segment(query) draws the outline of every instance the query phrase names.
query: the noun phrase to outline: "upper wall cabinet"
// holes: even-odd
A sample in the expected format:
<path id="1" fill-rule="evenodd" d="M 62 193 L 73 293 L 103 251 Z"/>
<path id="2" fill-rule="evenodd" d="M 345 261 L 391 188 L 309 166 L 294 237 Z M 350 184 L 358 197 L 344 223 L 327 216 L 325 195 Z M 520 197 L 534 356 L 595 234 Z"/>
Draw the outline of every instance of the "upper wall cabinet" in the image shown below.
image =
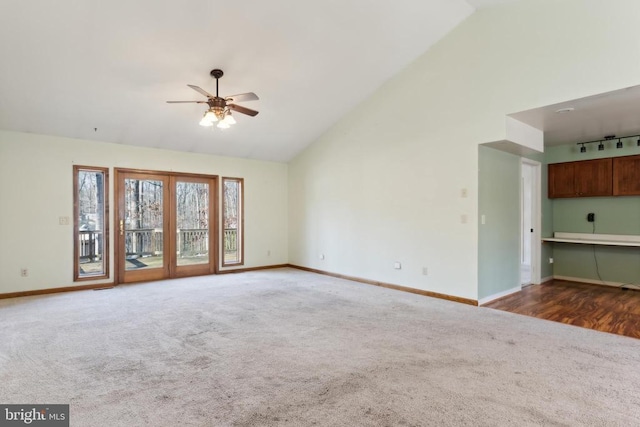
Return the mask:
<path id="1" fill-rule="evenodd" d="M 552 164 L 548 165 L 548 198 L 586 197 L 605 196 L 609 196 L 613 195 L 612 173 L 613 169 L 613 163 L 611 158 L 601 159 Z"/>
<path id="2" fill-rule="evenodd" d="M 635 195 L 640 195 L 640 155 L 630 156 L 618 157 L 613 159 L 613 194 L 622 196 Z"/>

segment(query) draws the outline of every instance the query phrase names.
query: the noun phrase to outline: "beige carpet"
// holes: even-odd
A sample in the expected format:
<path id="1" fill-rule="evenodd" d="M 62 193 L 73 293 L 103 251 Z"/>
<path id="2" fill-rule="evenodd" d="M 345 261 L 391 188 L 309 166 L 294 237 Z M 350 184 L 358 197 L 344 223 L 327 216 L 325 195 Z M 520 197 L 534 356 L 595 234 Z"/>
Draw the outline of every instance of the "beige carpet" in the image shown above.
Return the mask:
<path id="1" fill-rule="evenodd" d="M 0 301 L 0 403 L 70 403 L 72 426 L 421 426 L 572 425 L 623 426 L 640 425 L 640 340 L 632 339 L 508 313 L 459 304 L 288 269 L 122 286 L 111 290 L 79 292 Z"/>

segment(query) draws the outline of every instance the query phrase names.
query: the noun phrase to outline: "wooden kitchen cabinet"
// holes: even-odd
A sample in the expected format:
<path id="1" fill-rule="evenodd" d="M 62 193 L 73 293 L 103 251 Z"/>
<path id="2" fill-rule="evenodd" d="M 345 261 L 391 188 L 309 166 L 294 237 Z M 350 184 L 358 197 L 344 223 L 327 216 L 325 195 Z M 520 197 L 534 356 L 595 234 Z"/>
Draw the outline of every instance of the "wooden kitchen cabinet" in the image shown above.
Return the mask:
<path id="1" fill-rule="evenodd" d="M 571 162 L 567 163 L 548 164 L 548 197 L 551 198 L 576 197 L 574 177 L 575 175 L 574 168 L 576 162 Z"/>
<path id="2" fill-rule="evenodd" d="M 585 197 L 608 196 L 613 195 L 613 163 L 612 158 L 599 159 L 552 164 L 548 164 L 548 198 L 554 198 Z"/>
<path id="3" fill-rule="evenodd" d="M 640 155 L 617 157 L 613 159 L 613 194 L 619 196 L 640 195 Z"/>

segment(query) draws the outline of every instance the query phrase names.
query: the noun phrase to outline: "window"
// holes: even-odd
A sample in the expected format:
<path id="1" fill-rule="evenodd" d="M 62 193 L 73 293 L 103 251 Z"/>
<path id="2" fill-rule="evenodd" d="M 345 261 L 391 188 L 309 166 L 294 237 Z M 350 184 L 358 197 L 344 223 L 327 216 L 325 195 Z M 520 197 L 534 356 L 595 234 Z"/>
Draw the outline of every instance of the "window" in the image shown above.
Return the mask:
<path id="1" fill-rule="evenodd" d="M 222 219 L 223 223 L 223 255 L 222 266 L 243 265 L 243 179 L 239 178 L 222 178 L 223 192 L 222 209 L 223 215 Z"/>
<path id="2" fill-rule="evenodd" d="M 74 166 L 74 281 L 108 278 L 108 241 L 109 237 L 108 228 L 108 168 Z"/>

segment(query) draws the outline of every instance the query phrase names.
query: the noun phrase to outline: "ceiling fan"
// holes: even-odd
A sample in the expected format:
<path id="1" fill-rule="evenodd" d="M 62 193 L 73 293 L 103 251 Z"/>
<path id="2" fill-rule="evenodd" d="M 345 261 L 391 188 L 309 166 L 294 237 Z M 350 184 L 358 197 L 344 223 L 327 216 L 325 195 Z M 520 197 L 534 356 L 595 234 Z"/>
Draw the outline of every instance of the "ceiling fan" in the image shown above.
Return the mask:
<path id="1" fill-rule="evenodd" d="M 256 116 L 259 112 L 236 104 L 236 102 L 259 100 L 258 96 L 252 92 L 229 96 L 224 98 L 220 97 L 218 93 L 218 81 L 223 75 L 223 71 L 219 69 L 213 69 L 209 74 L 216 79 L 216 92 L 215 96 L 195 85 L 186 85 L 207 97 L 207 101 L 167 101 L 167 103 L 206 103 L 209 107 L 199 124 L 203 126 L 212 126 L 214 122 L 218 122 L 217 128 L 227 128 L 236 123 L 235 119 L 231 116 L 231 110 L 251 116 Z"/>

